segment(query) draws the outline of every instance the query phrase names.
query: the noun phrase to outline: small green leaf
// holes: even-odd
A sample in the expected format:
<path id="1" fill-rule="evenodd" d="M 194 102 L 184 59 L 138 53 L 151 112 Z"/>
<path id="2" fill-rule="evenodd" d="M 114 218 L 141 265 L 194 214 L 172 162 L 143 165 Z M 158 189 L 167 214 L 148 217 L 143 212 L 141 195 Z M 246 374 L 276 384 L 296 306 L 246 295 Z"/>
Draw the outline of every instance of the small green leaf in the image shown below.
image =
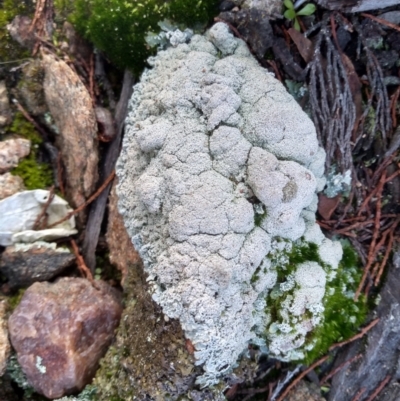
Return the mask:
<path id="1" fill-rule="evenodd" d="M 285 11 L 284 16 L 286 18 L 290 20 L 291 20 L 295 19 L 296 15 L 296 13 L 294 9 L 289 9 Z"/>
<path id="2" fill-rule="evenodd" d="M 300 33 L 301 29 L 298 18 L 295 18 L 294 25 L 295 30 L 299 31 Z"/>
<path id="3" fill-rule="evenodd" d="M 294 5 L 292 1 L 290 0 L 284 0 L 284 4 L 287 9 L 294 10 Z"/>
<path id="4" fill-rule="evenodd" d="M 307 4 L 306 6 L 301 9 L 301 10 L 297 12 L 297 15 L 302 15 L 306 16 L 311 15 L 315 12 L 316 8 L 317 7 L 313 4 Z"/>

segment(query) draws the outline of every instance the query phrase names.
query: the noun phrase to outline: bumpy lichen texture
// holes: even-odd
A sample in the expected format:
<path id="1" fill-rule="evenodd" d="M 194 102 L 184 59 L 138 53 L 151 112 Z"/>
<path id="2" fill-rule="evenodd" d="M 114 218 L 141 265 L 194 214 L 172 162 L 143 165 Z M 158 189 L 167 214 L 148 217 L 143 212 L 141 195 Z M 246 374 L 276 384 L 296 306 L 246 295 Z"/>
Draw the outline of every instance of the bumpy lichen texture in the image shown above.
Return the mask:
<path id="1" fill-rule="evenodd" d="M 302 346 L 306 346 L 306 335 L 322 321 L 325 284 L 334 278 L 342 252 L 341 245 L 325 238 L 315 221 L 317 191 L 322 189 L 325 154 L 318 144 L 313 124 L 281 84 L 255 61 L 244 42 L 233 37 L 224 23 L 217 23 L 203 36 L 195 35 L 190 42 L 161 52 L 149 61 L 154 68 L 146 71 L 135 88 L 127 121 L 127 132 L 117 167 L 119 208 L 132 241 L 143 259 L 155 301 L 161 305 L 166 316 L 179 319 L 186 336 L 194 344 L 196 362 L 203 365 L 204 375 L 197 380 L 201 385 L 210 385 L 231 369 L 250 341 L 260 345 L 270 345 L 270 352 L 282 359 L 297 359 Z M 315 243 L 321 262 L 305 261 L 292 268 L 286 284 L 277 284 L 279 260 L 285 265 L 290 249 L 303 243 Z M 275 292 L 283 302 L 281 308 L 270 315 L 267 302 Z"/>

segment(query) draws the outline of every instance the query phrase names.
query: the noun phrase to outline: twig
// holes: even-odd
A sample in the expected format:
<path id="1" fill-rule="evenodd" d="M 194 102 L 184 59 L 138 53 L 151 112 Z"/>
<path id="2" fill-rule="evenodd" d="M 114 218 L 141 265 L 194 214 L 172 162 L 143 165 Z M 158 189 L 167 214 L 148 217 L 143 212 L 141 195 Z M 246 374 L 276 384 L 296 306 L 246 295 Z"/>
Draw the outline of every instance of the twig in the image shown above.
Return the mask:
<path id="1" fill-rule="evenodd" d="M 92 274 L 90 270 L 86 265 L 84 261 L 82 256 L 80 255 L 78 247 L 74 239 L 71 239 L 70 242 L 73 249 L 73 251 L 77 260 L 77 264 L 79 269 L 84 277 L 87 278 L 96 288 Z"/>
<path id="2" fill-rule="evenodd" d="M 90 61 L 89 80 L 89 91 L 93 104 L 94 105 L 95 105 L 96 99 L 95 100 L 94 83 L 94 54 L 92 53 L 90 57 Z"/>
<path id="3" fill-rule="evenodd" d="M 380 384 L 373 393 L 366 401 L 373 401 L 376 397 L 383 389 L 386 385 L 391 379 L 391 377 L 389 374 Z"/>
<path id="4" fill-rule="evenodd" d="M 375 219 L 374 230 L 370 246 L 367 260 L 367 264 L 364 268 L 363 275 L 355 294 L 354 298 L 355 302 L 358 298 L 365 282 L 366 278 L 373 263 L 376 255 L 375 245 L 380 231 L 381 207 L 382 207 L 381 196 L 385 182 L 386 176 L 386 171 L 384 171 L 378 185 L 376 193 L 378 198 L 376 208 Z"/>
<path id="5" fill-rule="evenodd" d="M 13 99 L 13 103 L 15 104 L 18 109 L 29 122 L 34 125 L 35 128 L 42 134 L 44 138 L 47 138 L 48 136 L 47 132 L 40 127 L 40 126 L 29 114 L 18 101 L 17 99 Z"/>
<path id="6" fill-rule="evenodd" d="M 114 169 L 112 172 L 107 178 L 104 182 L 94 194 L 86 201 L 81 205 L 69 213 L 63 218 L 48 226 L 48 228 L 51 228 L 67 220 L 73 216 L 74 215 L 82 211 L 82 210 L 96 199 L 114 178 L 115 174 L 115 173 Z"/>
<path id="7" fill-rule="evenodd" d="M 391 98 L 391 109 L 392 123 L 393 127 L 396 127 L 397 125 L 397 117 L 396 108 L 398 99 L 400 95 L 400 86 L 399 86 L 394 93 Z"/>
<path id="8" fill-rule="evenodd" d="M 378 286 L 386 264 L 393 246 L 394 236 L 394 232 L 399 222 L 400 218 L 397 218 L 395 222 L 393 224 L 390 230 L 389 235 L 389 241 L 387 245 L 383 260 L 382 261 L 380 268 L 377 275 L 375 279 L 374 286 Z"/>
<path id="9" fill-rule="evenodd" d="M 329 355 L 325 356 L 314 363 L 300 374 L 291 382 L 280 396 L 276 401 L 283 401 L 286 396 L 288 395 L 292 388 L 294 388 L 306 375 L 326 361 L 329 357 Z"/>
<path id="10" fill-rule="evenodd" d="M 63 179 L 63 174 L 62 155 L 60 150 L 57 156 L 57 177 L 59 188 L 61 192 L 62 195 L 65 195 L 65 189 Z"/>
<path id="11" fill-rule="evenodd" d="M 339 347 L 341 347 L 354 341 L 360 338 L 361 338 L 378 323 L 380 319 L 378 318 L 377 318 L 371 322 L 371 323 L 361 330 L 362 331 L 351 338 L 347 340 L 337 343 L 333 344 L 329 349 L 329 351 L 331 351 Z"/>
<path id="12" fill-rule="evenodd" d="M 362 354 L 357 354 L 357 355 L 346 361 L 341 364 L 331 372 L 325 376 L 324 376 L 320 382 L 320 385 L 324 384 L 327 381 L 332 377 L 335 375 L 346 366 L 361 358 L 362 356 Z"/>
<path id="13" fill-rule="evenodd" d="M 366 388 L 361 388 L 356 394 L 351 401 L 359 401 L 361 397 L 366 390 Z"/>
<path id="14" fill-rule="evenodd" d="M 379 18 L 367 13 L 361 13 L 362 16 L 368 18 L 377 22 L 381 24 L 391 28 L 400 32 L 400 27 L 383 19 Z"/>
<path id="15" fill-rule="evenodd" d="M 280 73 L 278 68 L 277 68 L 275 60 L 267 60 L 267 62 L 272 68 L 273 69 L 277 79 L 281 82 L 283 83 L 283 81 Z"/>
<path id="16" fill-rule="evenodd" d="M 46 227 L 47 221 L 47 217 L 46 213 L 48 208 L 52 202 L 54 198 L 55 195 L 54 190 L 54 186 L 52 186 L 49 190 L 49 195 L 47 200 L 45 204 L 43 205 L 41 213 L 38 215 L 33 225 L 33 230 L 38 230 L 43 229 Z"/>

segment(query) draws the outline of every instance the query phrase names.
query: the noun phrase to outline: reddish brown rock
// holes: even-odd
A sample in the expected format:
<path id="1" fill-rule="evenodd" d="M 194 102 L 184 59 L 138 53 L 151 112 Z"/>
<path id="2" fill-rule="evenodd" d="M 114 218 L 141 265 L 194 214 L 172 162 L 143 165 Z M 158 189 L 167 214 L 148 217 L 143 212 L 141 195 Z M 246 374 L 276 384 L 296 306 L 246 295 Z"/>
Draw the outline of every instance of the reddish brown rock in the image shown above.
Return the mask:
<path id="1" fill-rule="evenodd" d="M 125 281 L 128 275 L 129 266 L 136 266 L 140 264 L 140 256 L 134 248 L 128 235 L 121 215 L 119 214 L 117 205 L 118 199 L 116 192 L 117 179 L 116 177 L 109 198 L 109 217 L 106 238 L 110 253 L 109 256 L 111 263 L 117 267 L 122 272 L 122 285 L 124 288 Z"/>
<path id="2" fill-rule="evenodd" d="M 66 170 L 67 183 L 66 187 L 67 197 L 74 207 L 81 206 L 94 191 L 98 176 L 98 160 L 97 122 L 90 95 L 78 76 L 64 61 L 57 59 L 52 55 L 43 55 L 43 65 L 45 70 L 44 89 L 46 102 L 60 134 L 57 138 L 57 144 L 61 152 L 62 160 Z"/>
<path id="3" fill-rule="evenodd" d="M 99 290 L 94 288 L 89 281 L 79 278 L 62 278 L 54 283 L 36 283 L 27 289 L 21 301 L 9 319 L 9 333 L 11 342 L 17 353 L 18 360 L 28 380 L 38 393 L 42 394 L 51 399 L 58 398 L 81 390 L 93 377 L 98 365 L 99 360 L 106 350 L 113 336 L 121 315 L 122 309 L 117 297 L 109 286 L 103 282 L 97 281 Z"/>

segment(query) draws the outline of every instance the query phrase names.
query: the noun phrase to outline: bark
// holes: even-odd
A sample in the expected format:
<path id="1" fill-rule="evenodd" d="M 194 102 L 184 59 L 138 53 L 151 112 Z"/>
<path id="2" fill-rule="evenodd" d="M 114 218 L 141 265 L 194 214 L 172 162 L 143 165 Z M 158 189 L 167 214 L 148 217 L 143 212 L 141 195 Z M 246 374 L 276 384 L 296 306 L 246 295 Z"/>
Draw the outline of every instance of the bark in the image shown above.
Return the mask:
<path id="1" fill-rule="evenodd" d="M 363 357 L 342 370 L 333 378 L 329 401 L 351 401 L 358 391 L 365 388 L 358 401 L 363 401 L 368 399 L 385 379 L 390 376 L 390 381 L 383 391 L 379 395 L 376 401 L 388 401 L 400 399 L 396 395 L 400 393 L 399 386 L 397 382 L 400 378 L 400 366 L 398 362 L 400 355 L 399 343 L 400 339 L 399 323 L 400 319 L 400 289 L 400 266 L 391 265 L 389 269 L 387 280 L 381 292 L 381 300 L 373 316 L 380 316 L 380 321 L 368 334 L 367 340 L 360 340 L 350 345 L 340 353 L 335 363 L 335 367 L 356 355 L 361 353 Z"/>
<path id="2" fill-rule="evenodd" d="M 376 10 L 400 4 L 400 0 L 379 0 L 381 1 L 373 0 L 316 0 L 317 4 L 331 10 L 340 10 L 343 12 L 352 12 L 350 13 L 361 12 L 371 10 Z"/>

